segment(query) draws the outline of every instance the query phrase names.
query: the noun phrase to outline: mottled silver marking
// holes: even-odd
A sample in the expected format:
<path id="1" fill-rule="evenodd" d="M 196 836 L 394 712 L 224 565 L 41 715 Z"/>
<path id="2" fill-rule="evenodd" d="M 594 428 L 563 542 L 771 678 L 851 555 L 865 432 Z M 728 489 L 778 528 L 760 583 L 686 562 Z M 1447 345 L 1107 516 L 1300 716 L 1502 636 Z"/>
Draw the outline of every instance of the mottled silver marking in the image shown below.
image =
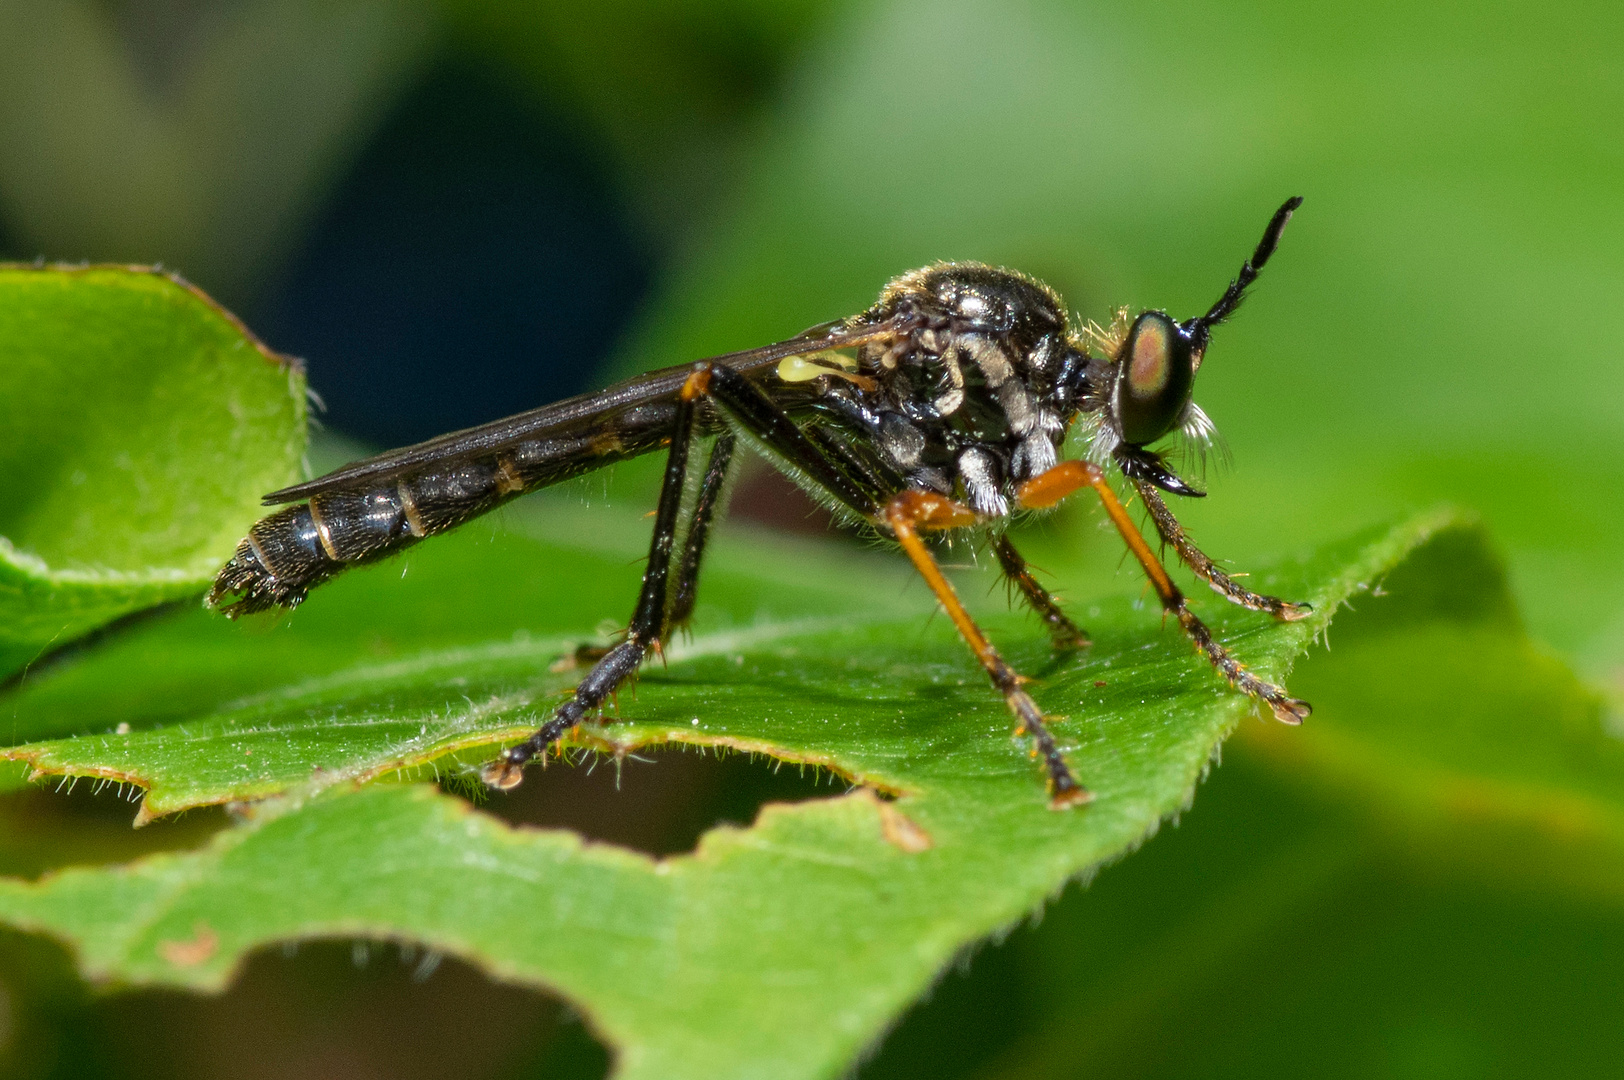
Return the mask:
<path id="1" fill-rule="evenodd" d="M 1059 414 L 1051 410 L 1045 409 L 1040 406 L 1038 410 L 1038 428 L 1053 440 L 1057 441 L 1064 431 L 1066 426 L 1065 422 Z"/>
<path id="2" fill-rule="evenodd" d="M 1052 382 L 1053 369 L 1058 368 L 1060 353 L 1052 336 L 1044 336 L 1026 355 L 1026 365 L 1029 371 L 1037 375 L 1044 376 L 1046 384 Z"/>
<path id="3" fill-rule="evenodd" d="M 1014 377 L 1014 367 L 1006 352 L 991 339 L 983 336 L 966 334 L 961 337 L 961 348 L 970 354 L 982 371 L 987 385 L 996 390 Z"/>
<path id="4" fill-rule="evenodd" d="M 988 303 L 984 297 L 976 293 L 971 292 L 961 295 L 958 300 L 957 309 L 959 314 L 968 318 L 980 318 L 988 313 Z"/>
<path id="5" fill-rule="evenodd" d="M 880 441 L 884 450 L 900 469 L 910 470 L 919 465 L 926 443 L 926 436 L 904 417 L 894 413 L 884 415 L 881 422 Z"/>
<path id="6" fill-rule="evenodd" d="M 940 359 L 949 386 L 932 402 L 938 413 L 943 416 L 950 415 L 963 405 L 965 399 L 964 376 L 959 360 L 959 349 L 949 349 Z"/>
<path id="7" fill-rule="evenodd" d="M 970 448 L 961 453 L 958 458 L 959 475 L 964 485 L 966 501 L 975 512 L 985 517 L 1003 517 L 1009 513 L 1009 504 L 999 487 L 996 466 L 990 454 L 978 448 Z"/>
<path id="8" fill-rule="evenodd" d="M 1006 418 L 1012 433 L 1024 438 L 1038 428 L 1038 415 L 1029 392 L 1019 379 L 1012 379 L 995 389 L 995 396 Z"/>
<path id="9" fill-rule="evenodd" d="M 387 534 L 394 528 L 401 515 L 402 509 L 394 493 L 387 491 L 376 491 L 366 496 L 364 503 L 363 518 L 367 523 L 369 532 Z"/>

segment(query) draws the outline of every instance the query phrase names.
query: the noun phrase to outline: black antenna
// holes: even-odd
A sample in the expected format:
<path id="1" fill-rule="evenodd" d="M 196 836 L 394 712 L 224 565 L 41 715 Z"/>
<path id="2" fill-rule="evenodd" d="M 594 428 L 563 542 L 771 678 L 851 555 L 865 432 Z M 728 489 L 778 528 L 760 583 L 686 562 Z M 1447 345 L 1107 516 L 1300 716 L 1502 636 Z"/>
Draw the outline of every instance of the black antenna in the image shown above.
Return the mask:
<path id="1" fill-rule="evenodd" d="M 1246 289 L 1253 283 L 1277 247 L 1281 235 L 1293 213 L 1303 202 L 1302 197 L 1291 197 L 1275 212 L 1254 252 L 1220 298 L 1206 314 L 1185 324 L 1203 345 L 1211 327 L 1224 321 L 1240 306 Z"/>

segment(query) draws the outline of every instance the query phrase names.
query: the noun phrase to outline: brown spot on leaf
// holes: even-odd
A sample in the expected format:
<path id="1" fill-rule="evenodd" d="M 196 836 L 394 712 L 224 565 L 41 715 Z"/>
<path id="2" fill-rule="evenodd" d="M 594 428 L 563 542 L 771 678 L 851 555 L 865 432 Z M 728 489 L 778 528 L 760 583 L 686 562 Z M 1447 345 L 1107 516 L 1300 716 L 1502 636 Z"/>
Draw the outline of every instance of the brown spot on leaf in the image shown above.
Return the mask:
<path id="1" fill-rule="evenodd" d="M 213 956 L 219 946 L 219 936 L 205 923 L 200 922 L 195 925 L 193 938 L 188 941 L 159 941 L 156 950 L 161 958 L 175 967 L 195 967 L 205 962 Z"/>
<path id="2" fill-rule="evenodd" d="M 906 853 L 915 854 L 928 850 L 934 845 L 928 832 L 898 810 L 891 802 L 879 801 L 879 809 L 882 831 L 885 840 Z"/>

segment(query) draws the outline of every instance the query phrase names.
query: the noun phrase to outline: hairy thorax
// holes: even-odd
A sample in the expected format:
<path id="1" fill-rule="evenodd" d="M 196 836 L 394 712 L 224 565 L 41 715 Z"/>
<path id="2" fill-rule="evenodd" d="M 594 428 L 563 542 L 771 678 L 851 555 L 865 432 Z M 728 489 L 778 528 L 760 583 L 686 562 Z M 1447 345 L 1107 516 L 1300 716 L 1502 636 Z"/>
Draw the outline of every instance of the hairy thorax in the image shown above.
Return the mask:
<path id="1" fill-rule="evenodd" d="M 832 381 L 826 391 L 832 407 L 865 428 L 889 464 L 913 487 L 962 498 L 982 516 L 999 517 L 1008 514 L 1013 487 L 1055 465 L 1068 418 L 1077 412 L 1069 374 L 1087 359 L 1068 333 L 1065 309 L 1053 291 L 1024 275 L 975 263 L 942 263 L 901 276 L 888 285 L 875 307 L 852 321 L 877 322 L 899 316 L 906 329 L 860 348 L 857 379 Z"/>

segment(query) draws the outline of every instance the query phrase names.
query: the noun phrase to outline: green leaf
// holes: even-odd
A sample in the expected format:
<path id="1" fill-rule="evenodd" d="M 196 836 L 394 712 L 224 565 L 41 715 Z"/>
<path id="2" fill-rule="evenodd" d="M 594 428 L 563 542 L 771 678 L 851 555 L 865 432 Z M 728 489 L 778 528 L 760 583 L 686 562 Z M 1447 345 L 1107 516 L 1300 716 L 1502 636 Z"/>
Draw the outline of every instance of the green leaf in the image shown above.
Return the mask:
<path id="1" fill-rule="evenodd" d="M 1293 688 L 1325 704 L 1301 739 L 1283 740 L 1265 728 L 1249 728 L 1243 740 L 1287 780 L 1357 808 L 1402 851 L 1423 861 L 1446 858 L 1508 880 L 1624 901 L 1624 742 L 1610 726 L 1601 698 L 1547 650 L 1530 641 L 1508 599 L 1503 570 L 1478 533 L 1454 533 L 1434 543 L 1382 583 L 1388 598 L 1339 627 L 1332 654 L 1305 669 Z"/>
<path id="2" fill-rule="evenodd" d="M 23 747 L 13 753 L 48 769 L 150 782 L 159 809 L 288 791 L 201 851 L 0 887 L 0 919 L 72 940 L 92 978 L 218 988 L 249 948 L 278 939 L 336 934 L 408 938 L 466 957 L 500 975 L 561 990 L 619 1050 L 623 1076 L 834 1075 L 965 945 L 1030 913 L 1066 881 L 1129 849 L 1189 801 L 1220 740 L 1250 708 L 1157 616 L 1125 596 L 1086 609 L 1095 648 L 1070 662 L 1053 663 L 1032 624 L 1004 615 L 987 622 L 1034 688 L 1097 802 L 1068 814 L 1048 811 L 1038 770 L 1010 734 L 1010 718 L 944 619 L 927 622 L 923 590 L 897 598 L 899 577 L 861 552 L 733 536 L 718 548 L 694 642 L 645 673 L 623 721 L 591 734 L 623 749 L 667 740 L 742 747 L 824 764 L 864 786 L 843 796 L 766 809 L 752 829 L 713 829 L 693 854 L 657 860 L 557 831 L 516 830 L 427 787 L 352 782 L 527 730 L 570 674 L 546 674 L 546 663 L 629 602 L 638 572 L 619 545 L 581 534 L 582 513 L 553 498 L 526 538 L 469 532 L 417 549 L 403 582 L 393 564 L 351 575 L 276 626 L 234 627 L 192 611 L 137 627 L 29 680 L 9 702 L 22 726 L 131 724 L 132 735 L 94 734 Z M 1211 601 L 1204 606 L 1221 636 L 1265 675 L 1280 676 L 1337 609 L 1418 547 L 1466 527 L 1446 513 L 1350 541 L 1258 577 L 1268 587 L 1311 600 L 1321 615 L 1287 626 Z"/>
<path id="3" fill-rule="evenodd" d="M 304 385 L 299 371 L 263 347 L 235 319 L 177 278 L 140 268 L 0 267 L 0 472 L 6 496 L 0 500 L 0 680 L 42 653 L 129 613 L 199 593 L 258 512 L 258 496 L 294 476 L 304 444 Z"/>
<path id="4" fill-rule="evenodd" d="M 19 741 L 91 728 L 95 735 L 31 742 L 8 753 L 44 772 L 111 778 L 148 788 L 141 817 L 407 770 L 454 751 L 527 735 L 579 673 L 546 670 L 635 596 L 637 569 L 625 556 L 636 547 L 581 531 L 581 511 L 556 496 L 536 501 L 535 539 L 468 532 L 419 549 L 401 571 L 390 565 L 352 573 L 268 633 L 266 623 L 239 627 L 204 612 L 187 612 L 136 630 L 76 663 L 32 677 L 9 702 Z M 926 724 L 943 751 L 977 747 L 1026 783 L 1034 779 L 1021 747 L 1007 738 L 1008 717 L 945 621 L 928 627 L 871 597 L 898 594 L 901 567 L 836 549 L 785 546 L 756 538 L 726 545 L 714 557 L 697 626 L 712 628 L 669 650 L 664 667 L 646 672 L 637 690 L 636 721 L 613 729 L 620 748 L 672 740 L 747 747 L 770 743 L 886 791 L 912 790 L 933 768 L 934 753 L 909 752 Z M 1173 632 L 1144 643 L 1143 617 L 1121 600 L 1108 616 L 1089 620 L 1097 645 L 1076 662 L 1056 665 L 1028 630 L 1009 653 L 1020 669 L 1044 677 L 1039 701 L 1052 711 L 1120 711 L 1127 724 L 1159 723 L 1176 707 L 1224 705 L 1206 730 L 1221 731 L 1240 704 Z M 1279 670 L 1324 620 L 1285 626 L 1217 604 L 1214 624 L 1249 661 Z M 1386 547 L 1343 566 L 1344 551 L 1325 556 L 1340 576 L 1311 582 L 1299 566 L 1264 579 L 1264 585 L 1333 609 L 1390 551 Z M 1057 727 L 1062 737 L 1100 737 L 1095 719 Z M 1401 550 L 1436 524 L 1427 522 L 1387 544 Z M 643 530 L 630 515 L 600 513 L 635 535 Z M 1151 685 L 1161 692 L 1146 712 L 1145 695 Z M 787 575 L 807 582 L 798 589 L 781 584 Z"/>
<path id="5" fill-rule="evenodd" d="M 1308 784 L 1237 739 L 1180 824 L 1084 889 L 1069 889 L 1037 925 L 977 954 L 967 976 L 952 974 L 895 1030 L 859 1076 L 999 1080 L 1085 1075 L 1121 1077 L 1394 1076 L 1610 1076 L 1617 1072 L 1617 1016 L 1624 990 L 1614 975 L 1624 936 L 1618 898 L 1550 889 L 1550 878 L 1525 862 L 1519 874 L 1485 874 L 1457 847 L 1415 842 L 1413 817 L 1399 830 L 1367 800 L 1346 800 Z M 1338 665 L 1340 646 L 1300 667 L 1303 674 Z M 1010 1000 L 1040 1003 L 1011 1014 Z"/>
<path id="6" fill-rule="evenodd" d="M 1609 1075 L 1617 1069 L 1615 1013 L 1622 993 L 1608 973 L 1619 951 L 1624 888 L 1624 751 L 1592 693 L 1527 637 L 1507 600 L 1503 568 L 1478 531 L 1451 530 L 1419 550 L 1336 618 L 1329 644 L 1296 670 L 1291 684 L 1319 707 L 1301 730 L 1246 722 L 1224 748 L 1224 765 L 1174 832 L 1045 912 L 1042 926 L 978 957 L 968 979 L 952 979 L 903 1022 L 870 1067 L 874 1076 L 1044 1077 L 1084 1072 L 1111 1076 L 1408 1075 Z M 1035 1014 L 1007 1017 L 999 1008 L 1013 997 L 1043 1002 Z"/>

